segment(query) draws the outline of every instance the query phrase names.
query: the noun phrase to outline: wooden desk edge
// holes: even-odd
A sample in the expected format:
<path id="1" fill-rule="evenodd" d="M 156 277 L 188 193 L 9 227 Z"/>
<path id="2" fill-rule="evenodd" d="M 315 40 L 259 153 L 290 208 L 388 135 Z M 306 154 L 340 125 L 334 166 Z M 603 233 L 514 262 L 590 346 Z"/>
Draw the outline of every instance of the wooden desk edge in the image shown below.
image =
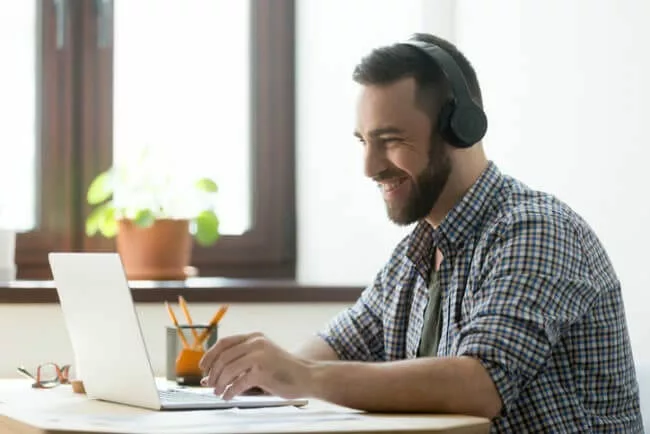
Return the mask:
<path id="1" fill-rule="evenodd" d="M 265 428 L 254 432 L 260 434 L 296 433 L 301 432 L 308 434 L 362 434 L 385 434 L 389 432 L 407 434 L 443 433 L 462 434 L 485 434 L 489 432 L 490 422 L 486 419 L 460 415 L 438 415 L 444 418 L 453 421 L 457 419 L 458 423 L 452 423 L 453 427 L 441 427 L 423 426 L 414 420 L 419 419 L 426 419 L 437 415 L 416 413 L 371 413 L 359 412 L 322 401 L 311 400 L 307 407 L 316 410 L 330 410 L 335 411 L 339 407 L 342 413 L 348 412 L 370 416 L 373 422 L 361 426 L 365 426 L 367 430 L 359 431 L 360 425 L 330 427 L 323 427 L 313 426 L 319 430 L 302 431 L 294 427 L 286 431 L 271 430 L 269 433 Z M 15 414 L 8 410 L 6 414 L 3 410 L 0 414 L 0 433 L 15 434 L 95 434 L 108 431 L 94 431 L 87 428 L 83 431 L 62 427 L 53 429 L 41 426 L 37 417 L 32 420 L 21 415 L 20 411 Z M 3 399 L 0 408 L 5 407 L 10 408 L 26 399 L 35 391 L 30 388 L 24 387 L 30 381 L 22 379 L 8 379 L 4 381 L 0 379 L 0 386 L 6 386 L 8 391 L 20 391 L 19 396 L 12 395 L 12 399 Z M 66 391 L 55 389 L 47 402 L 61 401 L 65 402 L 69 399 L 77 400 L 77 396 L 70 391 Z M 35 414 L 40 410 L 46 410 L 49 404 L 34 407 Z M 409 426 L 408 420 L 412 420 L 413 425 Z M 387 419 L 385 425 L 381 419 Z"/>
<path id="2" fill-rule="evenodd" d="M 8 416 L 0 414 L 0 432 L 4 434 L 97 434 L 102 432 L 94 431 L 89 431 L 49 430 L 40 428 L 21 421 L 15 420 Z M 425 434 L 429 433 L 433 434 L 437 433 L 448 434 L 488 434 L 490 429 L 490 424 L 487 420 L 485 423 L 453 428 L 442 431 L 432 431 L 428 429 L 401 429 L 389 431 L 385 430 L 379 431 L 356 431 L 360 434 Z M 332 434 L 337 432 L 337 431 L 328 430 L 324 431 L 311 431 L 307 434 Z M 349 432 L 344 430 L 337 430 L 343 433 Z M 267 434 L 278 434 L 276 431 Z M 254 434 L 265 434 L 262 432 Z"/>
<path id="3" fill-rule="evenodd" d="M 72 431 L 64 430 L 44 430 L 26 423 L 14 420 L 9 417 L 4 415 L 0 415 L 0 431 L 4 434 L 97 434 L 102 432 L 90 431 L 80 431 L 76 430 Z M 488 434 L 490 426 L 488 421 L 484 424 L 453 428 L 443 431 L 431 431 L 427 429 L 418 430 L 408 429 L 403 429 L 388 431 L 356 431 L 360 434 L 426 434 L 428 433 L 433 434 L 437 433 L 442 434 Z M 332 434 L 337 432 L 328 430 L 326 431 L 311 431 L 307 434 Z M 338 431 L 345 434 L 348 431 Z M 268 434 L 278 434 L 276 431 Z M 255 434 L 265 434 L 261 432 Z"/>

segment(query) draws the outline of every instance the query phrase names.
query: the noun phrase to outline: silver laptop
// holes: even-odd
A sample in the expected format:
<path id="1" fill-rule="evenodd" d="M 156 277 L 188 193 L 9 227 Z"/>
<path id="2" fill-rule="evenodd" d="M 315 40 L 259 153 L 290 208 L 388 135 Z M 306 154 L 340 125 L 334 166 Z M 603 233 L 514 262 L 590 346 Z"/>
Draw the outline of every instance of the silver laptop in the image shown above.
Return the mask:
<path id="1" fill-rule="evenodd" d="M 198 393 L 178 388 L 159 386 L 155 379 L 128 283 L 120 257 L 117 253 L 49 253 L 49 261 L 68 333 L 87 395 L 91 398 L 157 410 L 173 410 L 212 409 L 239 407 L 264 407 L 290 405 L 303 406 L 307 400 L 290 400 L 269 396 L 241 396 L 227 402 L 210 392 Z"/>

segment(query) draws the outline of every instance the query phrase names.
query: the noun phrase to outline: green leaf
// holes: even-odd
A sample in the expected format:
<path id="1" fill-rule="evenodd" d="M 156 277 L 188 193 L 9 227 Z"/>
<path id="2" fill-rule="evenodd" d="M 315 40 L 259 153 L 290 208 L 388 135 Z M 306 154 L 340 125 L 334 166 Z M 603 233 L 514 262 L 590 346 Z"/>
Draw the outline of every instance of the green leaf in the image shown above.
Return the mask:
<path id="1" fill-rule="evenodd" d="M 115 236 L 117 232 L 117 223 L 115 217 L 115 209 L 112 202 L 107 202 L 95 208 L 90 214 L 86 220 L 85 231 L 88 237 L 96 235 L 98 231 L 104 236 L 108 238 Z"/>
<path id="2" fill-rule="evenodd" d="M 107 171 L 100 173 L 91 183 L 88 189 L 87 196 L 88 205 L 96 205 L 108 199 L 113 192 L 113 174 L 112 170 L 107 170 Z"/>
<path id="3" fill-rule="evenodd" d="M 200 213 L 195 219 L 196 225 L 196 230 L 195 237 L 199 244 L 206 246 L 213 244 L 217 241 L 220 235 L 219 232 L 219 220 L 214 212 L 206 210 Z"/>
<path id="4" fill-rule="evenodd" d="M 143 209 L 137 211 L 135 216 L 133 220 L 136 225 L 140 227 L 144 227 L 144 228 L 152 226 L 155 222 L 156 219 L 154 214 L 151 210 L 147 209 Z"/>
<path id="5" fill-rule="evenodd" d="M 86 220 L 85 231 L 87 236 L 91 237 L 95 235 L 99 229 L 100 221 L 102 217 L 103 208 L 105 208 L 107 204 L 97 207 L 91 212 Z"/>
<path id="6" fill-rule="evenodd" d="M 101 220 L 99 229 L 103 236 L 107 238 L 111 238 L 115 236 L 118 230 L 118 226 L 116 216 L 116 211 L 114 207 L 110 205 L 105 211 L 102 215 L 103 219 Z"/>
<path id="7" fill-rule="evenodd" d="M 203 178 L 199 180 L 198 180 L 196 184 L 196 187 L 201 190 L 207 192 L 211 193 L 215 193 L 218 191 L 218 187 L 216 183 L 212 180 L 208 178 Z"/>

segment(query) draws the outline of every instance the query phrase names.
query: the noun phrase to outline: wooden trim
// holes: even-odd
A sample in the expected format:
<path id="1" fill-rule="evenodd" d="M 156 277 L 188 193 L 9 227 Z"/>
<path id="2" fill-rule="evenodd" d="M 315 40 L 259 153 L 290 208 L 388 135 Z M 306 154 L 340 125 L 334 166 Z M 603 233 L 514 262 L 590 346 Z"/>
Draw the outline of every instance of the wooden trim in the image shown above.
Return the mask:
<path id="1" fill-rule="evenodd" d="M 87 204 L 86 195 L 89 185 L 97 175 L 111 166 L 113 159 L 113 79 L 114 75 L 113 66 L 113 31 L 109 31 L 109 38 L 104 46 L 99 46 L 98 31 L 97 6 L 96 2 L 79 2 L 79 21 L 81 25 L 78 50 L 82 53 L 78 83 L 82 109 L 76 113 L 80 128 L 78 136 L 80 140 L 78 146 L 81 165 L 80 181 L 76 193 L 80 200 L 80 205 L 77 210 L 80 223 L 76 229 L 81 251 L 115 251 L 115 240 L 99 236 L 87 237 L 85 233 L 85 220 L 92 210 L 91 206 Z"/>
<path id="2" fill-rule="evenodd" d="M 295 215 L 294 88 L 295 84 L 294 69 L 294 0 L 256 0 L 252 5 L 252 27 L 253 31 L 251 48 L 252 96 L 251 106 L 254 111 L 251 116 L 252 158 L 252 185 L 253 204 L 252 229 L 241 236 L 224 236 L 211 248 L 194 247 L 192 264 L 199 269 L 201 276 L 294 278 L 296 254 L 295 241 L 296 222 Z"/>
<path id="3" fill-rule="evenodd" d="M 73 212 L 73 187 L 77 169 L 73 163 L 74 120 L 72 116 L 72 108 L 74 101 L 72 68 L 75 62 L 75 54 L 70 43 L 74 38 L 72 20 L 66 20 L 65 45 L 61 48 L 56 48 L 56 20 L 53 2 L 37 2 L 39 45 L 37 49 L 37 124 L 37 159 L 36 166 L 39 170 L 37 198 L 37 227 L 29 232 L 18 234 L 16 242 L 16 263 L 18 267 L 18 278 L 50 279 L 50 272 L 47 262 L 47 252 L 55 250 L 70 250 L 74 244 L 72 229 L 77 224 Z"/>
<path id="4" fill-rule="evenodd" d="M 37 230 L 18 236 L 16 257 L 20 279 L 52 279 L 46 256 L 49 251 L 114 251 L 114 241 L 96 237 L 90 239 L 84 235 L 84 221 L 90 210 L 85 201 L 85 193 L 93 176 L 112 165 L 113 115 L 113 44 L 100 48 L 97 43 L 97 24 L 95 2 L 68 2 L 69 11 L 64 49 L 56 51 L 54 2 L 39 2 L 43 7 L 42 54 L 42 91 L 41 192 L 40 225 Z M 294 34 L 295 0 L 257 0 L 252 3 L 251 83 L 252 213 L 252 229 L 241 236 L 223 236 L 215 246 L 206 248 L 194 245 L 192 263 L 202 276 L 285 278 L 293 279 L 295 275 L 296 249 L 294 126 L 294 84 Z"/>
<path id="5" fill-rule="evenodd" d="M 135 281 L 130 283 L 134 301 L 144 303 L 160 303 L 164 301 L 177 301 L 179 294 L 193 303 L 294 303 L 300 302 L 315 303 L 354 303 L 364 288 L 352 286 L 333 286 L 303 285 L 291 280 L 212 278 L 194 278 L 186 281 L 166 282 Z M 53 281 L 18 281 L 9 283 L 0 284 L 0 304 L 58 303 L 58 298 Z"/>

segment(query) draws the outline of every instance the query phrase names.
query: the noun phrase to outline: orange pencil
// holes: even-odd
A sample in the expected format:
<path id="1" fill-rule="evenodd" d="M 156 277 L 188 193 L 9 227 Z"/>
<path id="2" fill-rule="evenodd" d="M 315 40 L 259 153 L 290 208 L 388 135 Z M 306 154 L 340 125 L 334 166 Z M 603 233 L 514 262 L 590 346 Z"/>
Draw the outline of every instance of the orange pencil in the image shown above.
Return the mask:
<path id="1" fill-rule="evenodd" d="M 191 318 L 187 304 L 183 296 L 179 296 L 178 298 L 179 300 L 179 304 L 186 318 L 188 325 L 191 326 L 193 325 L 192 318 Z M 198 345 L 198 341 L 199 337 L 198 333 L 195 328 L 191 328 L 191 331 L 194 337 L 193 347 L 196 347 Z"/>
<path id="2" fill-rule="evenodd" d="M 166 301 L 165 300 L 165 305 L 168 311 L 170 317 L 173 323 L 177 330 L 177 332 L 183 344 L 184 348 L 189 348 L 189 345 L 181 329 L 180 328 L 176 317 L 168 302 Z"/>
<path id="3" fill-rule="evenodd" d="M 216 327 L 228 309 L 228 305 L 224 305 L 217 311 L 211 320 L 207 328 L 203 331 L 199 337 L 197 345 L 202 345 L 204 340 L 208 337 L 209 333 Z"/>

